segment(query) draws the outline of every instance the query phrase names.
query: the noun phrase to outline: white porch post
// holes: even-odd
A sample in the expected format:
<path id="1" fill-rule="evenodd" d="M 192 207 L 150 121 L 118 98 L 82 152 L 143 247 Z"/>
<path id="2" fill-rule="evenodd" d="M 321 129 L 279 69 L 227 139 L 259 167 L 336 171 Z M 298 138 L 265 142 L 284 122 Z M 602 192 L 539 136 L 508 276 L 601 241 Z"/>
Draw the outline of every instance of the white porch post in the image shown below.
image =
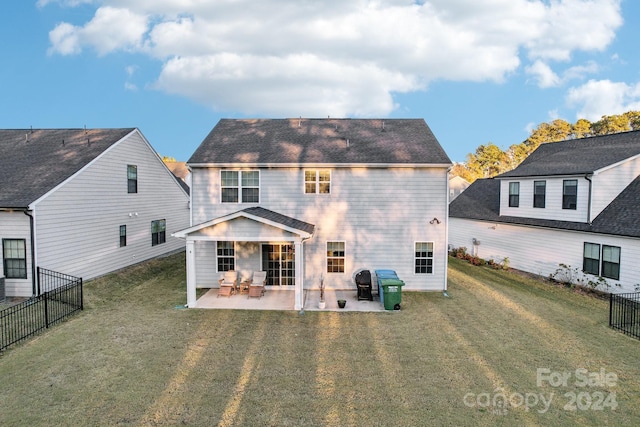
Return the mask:
<path id="1" fill-rule="evenodd" d="M 187 238 L 186 243 L 186 265 L 187 287 L 187 307 L 191 308 L 195 307 L 196 301 L 196 279 L 195 256 L 195 246 L 194 241 Z"/>
<path id="2" fill-rule="evenodd" d="M 294 307 L 295 310 L 303 310 L 303 288 L 304 254 L 304 247 L 301 240 L 295 240 L 295 284 Z"/>

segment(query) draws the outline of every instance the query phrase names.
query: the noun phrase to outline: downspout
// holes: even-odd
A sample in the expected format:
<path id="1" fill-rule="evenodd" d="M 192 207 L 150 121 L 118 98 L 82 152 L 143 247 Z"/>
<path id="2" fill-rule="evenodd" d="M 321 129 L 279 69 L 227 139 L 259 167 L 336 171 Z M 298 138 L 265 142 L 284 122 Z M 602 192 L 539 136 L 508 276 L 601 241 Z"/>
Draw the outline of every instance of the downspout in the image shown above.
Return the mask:
<path id="1" fill-rule="evenodd" d="M 30 221 L 30 235 L 31 253 L 32 263 L 31 261 L 32 287 L 32 296 L 36 296 L 37 294 L 36 268 L 35 263 L 36 263 L 35 252 L 35 241 L 34 222 L 34 218 L 32 214 L 28 210 L 24 210 L 23 213 L 29 217 Z"/>
<path id="2" fill-rule="evenodd" d="M 588 196 L 588 206 L 587 217 L 587 221 L 591 226 L 591 220 L 592 200 L 592 179 L 593 174 L 587 174 L 586 173 L 585 178 L 589 183 Z"/>
<path id="3" fill-rule="evenodd" d="M 448 275 L 448 248 L 449 236 L 448 232 L 449 218 L 449 198 L 450 194 L 449 181 L 450 172 L 454 166 L 449 166 L 446 172 L 446 205 L 445 228 L 445 235 L 444 256 L 445 267 L 444 271 L 444 275 L 443 296 L 448 297 L 447 291 Z"/>

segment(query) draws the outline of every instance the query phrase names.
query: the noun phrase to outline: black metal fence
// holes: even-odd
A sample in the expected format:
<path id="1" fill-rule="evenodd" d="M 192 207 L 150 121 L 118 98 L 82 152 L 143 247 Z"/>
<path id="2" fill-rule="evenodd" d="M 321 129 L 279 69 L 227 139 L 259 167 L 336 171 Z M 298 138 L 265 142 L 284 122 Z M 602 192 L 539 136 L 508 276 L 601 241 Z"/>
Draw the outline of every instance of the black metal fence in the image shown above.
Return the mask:
<path id="1" fill-rule="evenodd" d="M 610 296 L 610 303 L 609 326 L 635 338 L 640 338 L 640 293 L 612 294 Z"/>
<path id="2" fill-rule="evenodd" d="M 33 297 L 28 300 L 0 311 L 0 352 L 11 345 L 26 339 L 55 324 L 78 311 L 83 310 L 83 286 L 82 279 L 49 270 L 38 268 L 38 285 L 39 295 Z"/>

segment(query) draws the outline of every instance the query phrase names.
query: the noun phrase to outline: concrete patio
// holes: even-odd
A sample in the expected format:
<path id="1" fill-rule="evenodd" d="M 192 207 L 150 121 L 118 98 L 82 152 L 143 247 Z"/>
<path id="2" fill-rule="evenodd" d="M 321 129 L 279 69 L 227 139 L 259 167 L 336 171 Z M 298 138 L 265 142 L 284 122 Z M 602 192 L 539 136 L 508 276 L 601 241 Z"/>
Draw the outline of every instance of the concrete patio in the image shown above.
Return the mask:
<path id="1" fill-rule="evenodd" d="M 211 289 L 198 299 L 194 308 L 209 309 L 268 310 L 294 310 L 294 289 L 285 289 L 271 288 L 260 298 L 249 298 L 247 294 L 235 294 L 229 297 L 222 296 L 218 298 L 218 289 Z M 305 290 L 303 311 L 346 311 L 371 312 L 385 312 L 384 308 L 375 294 L 373 301 L 357 300 L 356 290 L 325 290 L 326 307 L 322 310 L 318 308 L 320 294 L 319 290 Z M 346 306 L 342 309 L 338 307 L 337 299 L 346 299 Z"/>

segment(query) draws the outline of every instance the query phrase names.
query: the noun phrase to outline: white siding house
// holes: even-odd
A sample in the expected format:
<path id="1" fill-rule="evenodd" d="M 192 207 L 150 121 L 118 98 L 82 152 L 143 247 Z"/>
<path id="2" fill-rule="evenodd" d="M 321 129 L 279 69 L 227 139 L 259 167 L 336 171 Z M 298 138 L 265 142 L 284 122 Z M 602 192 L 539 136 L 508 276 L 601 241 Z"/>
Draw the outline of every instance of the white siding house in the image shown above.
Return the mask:
<path id="1" fill-rule="evenodd" d="M 3 246 L 3 270 L 8 296 L 31 296 L 38 292 L 35 266 L 87 279 L 93 278 L 144 260 L 184 248 L 184 241 L 171 237 L 171 233 L 189 226 L 189 197 L 138 129 L 91 129 L 0 130 L 0 161 L 2 165 L 1 177 L 4 188 L 0 200 L 0 234 Z"/>
<path id="2" fill-rule="evenodd" d="M 394 269 L 406 284 L 406 290 L 446 290 L 448 175 L 450 161 L 423 120 L 284 119 L 280 120 L 221 120 L 206 138 L 188 162 L 192 172 L 191 202 L 192 227 L 175 234 L 187 240 L 187 301 L 190 308 L 195 305 L 196 288 L 217 287 L 219 278 L 225 270 L 234 269 L 247 279 L 253 271 L 268 271 L 268 286 L 291 289 L 295 294 L 293 309 L 301 309 L 303 289 L 317 289 L 322 279 L 327 289 L 355 289 L 354 276 L 359 270 Z"/>
<path id="3" fill-rule="evenodd" d="M 633 292 L 640 282 L 640 266 L 637 261 L 640 251 L 640 131 L 543 144 L 518 167 L 493 179 L 478 180 L 450 205 L 449 244 L 454 247 L 466 247 L 469 252 L 482 258 L 500 261 L 508 257 L 510 267 L 545 276 L 555 274 L 562 264 L 577 272 L 579 280 L 596 282 L 601 276 L 609 286 L 600 289 L 615 292 Z"/>

